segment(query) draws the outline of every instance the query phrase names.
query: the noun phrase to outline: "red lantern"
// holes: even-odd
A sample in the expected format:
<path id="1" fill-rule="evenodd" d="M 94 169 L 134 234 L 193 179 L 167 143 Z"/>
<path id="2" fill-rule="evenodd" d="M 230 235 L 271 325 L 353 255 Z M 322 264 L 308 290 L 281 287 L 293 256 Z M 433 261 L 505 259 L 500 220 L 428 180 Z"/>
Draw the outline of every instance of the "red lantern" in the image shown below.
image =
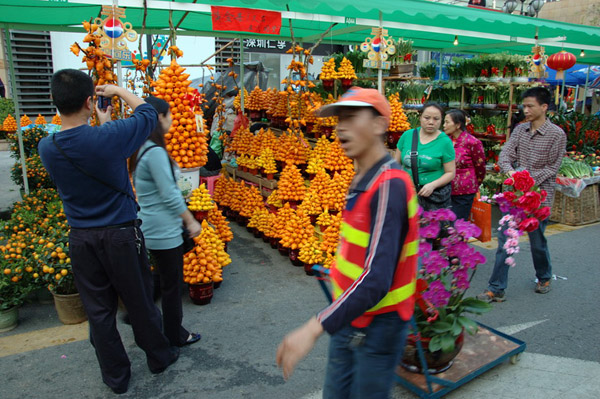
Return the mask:
<path id="1" fill-rule="evenodd" d="M 576 62 L 576 56 L 570 53 L 563 50 L 560 52 L 552 55 L 548 58 L 547 63 L 548 67 L 557 71 L 556 78 L 558 80 L 564 80 L 564 71 L 574 66 Z"/>

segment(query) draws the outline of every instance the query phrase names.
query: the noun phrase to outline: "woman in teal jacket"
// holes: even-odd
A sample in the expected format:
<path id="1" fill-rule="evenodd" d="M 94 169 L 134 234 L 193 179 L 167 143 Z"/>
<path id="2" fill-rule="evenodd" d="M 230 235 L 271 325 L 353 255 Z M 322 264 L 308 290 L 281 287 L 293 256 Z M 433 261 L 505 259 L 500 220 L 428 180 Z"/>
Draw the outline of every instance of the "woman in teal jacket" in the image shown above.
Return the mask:
<path id="1" fill-rule="evenodd" d="M 174 346 L 181 346 L 200 341 L 201 335 L 188 332 L 182 325 L 181 287 L 183 278 L 183 252 L 182 223 L 193 237 L 200 233 L 201 227 L 188 209 L 176 181 L 176 175 L 180 173 L 177 165 L 166 152 L 164 136 L 171 126 L 172 120 L 168 103 L 155 97 L 148 97 L 146 101 L 158 111 L 158 123 L 148 139 L 130 159 L 130 173 L 132 173 L 140 210 L 138 215 L 142 222 L 141 228 L 144 234 L 146 245 L 156 262 L 160 278 L 160 287 L 162 302 L 164 333 Z"/>

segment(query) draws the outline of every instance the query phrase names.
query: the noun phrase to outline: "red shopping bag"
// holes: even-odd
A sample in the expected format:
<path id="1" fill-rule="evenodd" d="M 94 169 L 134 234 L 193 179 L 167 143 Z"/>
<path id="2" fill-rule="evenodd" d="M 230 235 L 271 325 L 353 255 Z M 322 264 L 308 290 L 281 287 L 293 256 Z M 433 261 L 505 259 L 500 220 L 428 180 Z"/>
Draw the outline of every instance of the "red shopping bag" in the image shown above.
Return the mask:
<path id="1" fill-rule="evenodd" d="M 477 239 L 482 242 L 486 242 L 491 241 L 492 233 L 491 225 L 492 217 L 492 208 L 491 204 L 484 202 L 479 201 L 480 196 L 479 192 L 475 198 L 473 204 L 469 220 L 480 228 L 482 233 Z"/>

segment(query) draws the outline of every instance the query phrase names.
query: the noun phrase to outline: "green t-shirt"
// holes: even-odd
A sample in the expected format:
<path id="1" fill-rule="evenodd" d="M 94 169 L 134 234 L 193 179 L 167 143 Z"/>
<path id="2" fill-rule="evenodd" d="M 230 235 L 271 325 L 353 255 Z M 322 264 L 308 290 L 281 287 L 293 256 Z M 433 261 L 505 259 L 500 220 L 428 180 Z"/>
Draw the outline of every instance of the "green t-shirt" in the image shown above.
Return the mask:
<path id="1" fill-rule="evenodd" d="M 418 160 L 419 184 L 422 185 L 433 182 L 442 176 L 444 172 L 443 164 L 455 160 L 455 153 L 452 141 L 445 133 L 441 132 L 436 139 L 426 144 L 422 144 L 419 139 L 418 146 Z M 405 171 L 412 175 L 411 167 L 410 152 L 412 147 L 413 133 L 412 129 L 405 132 L 398 141 L 397 146 L 401 153 L 401 163 Z"/>

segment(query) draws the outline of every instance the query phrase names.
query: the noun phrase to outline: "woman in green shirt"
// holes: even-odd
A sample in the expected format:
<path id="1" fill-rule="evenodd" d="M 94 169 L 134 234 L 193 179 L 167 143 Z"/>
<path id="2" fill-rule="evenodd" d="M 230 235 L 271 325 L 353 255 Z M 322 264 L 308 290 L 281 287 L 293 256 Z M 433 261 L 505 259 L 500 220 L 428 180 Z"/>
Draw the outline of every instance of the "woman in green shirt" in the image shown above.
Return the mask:
<path id="1" fill-rule="evenodd" d="M 398 142 L 395 158 L 412 177 L 411 158 L 411 153 L 413 141 L 413 135 L 416 134 L 418 139 L 417 151 L 418 175 L 418 184 L 416 188 L 420 205 L 426 210 L 445 208 L 451 208 L 451 183 L 455 175 L 455 154 L 452 140 L 440 130 L 444 115 L 442 107 L 435 103 L 426 103 L 420 117 L 421 127 L 407 131 L 403 134 Z"/>

